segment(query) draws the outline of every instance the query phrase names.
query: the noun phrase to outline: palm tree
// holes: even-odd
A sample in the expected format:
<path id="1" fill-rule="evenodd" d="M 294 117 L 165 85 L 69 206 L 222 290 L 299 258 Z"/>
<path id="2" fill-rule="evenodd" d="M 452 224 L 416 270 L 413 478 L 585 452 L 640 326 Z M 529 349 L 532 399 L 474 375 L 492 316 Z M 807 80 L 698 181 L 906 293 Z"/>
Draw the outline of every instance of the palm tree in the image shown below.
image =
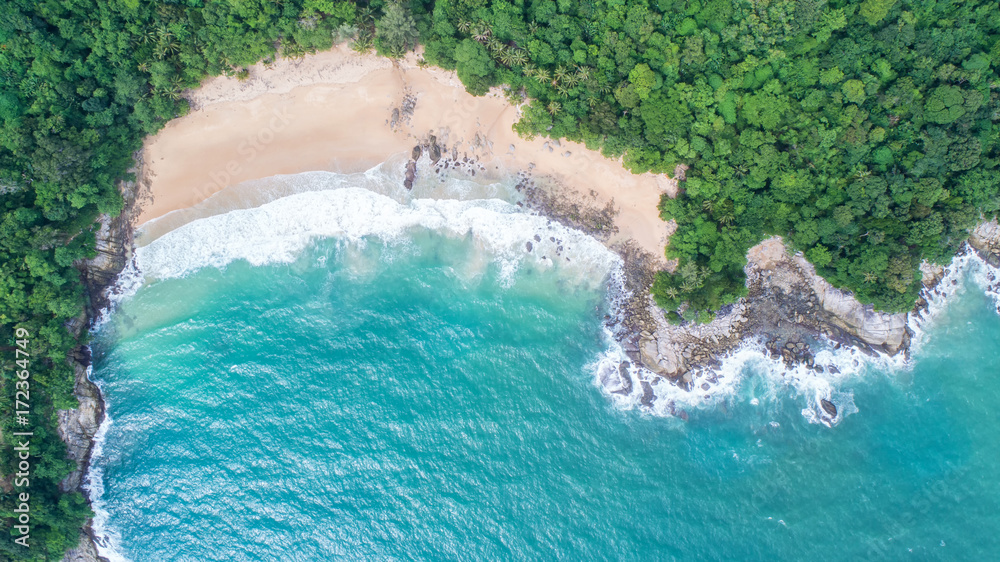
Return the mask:
<path id="1" fill-rule="evenodd" d="M 514 54 L 511 49 L 507 48 L 501 48 L 499 52 L 498 57 L 502 64 L 509 67 L 513 64 Z"/>
<path id="2" fill-rule="evenodd" d="M 458 31 L 462 33 L 468 33 L 471 27 L 471 22 L 463 18 L 458 21 L 457 26 Z"/>
<path id="3" fill-rule="evenodd" d="M 588 81 L 590 74 L 589 67 L 579 66 L 576 69 L 576 74 L 580 81 Z"/>
<path id="4" fill-rule="evenodd" d="M 550 82 L 551 80 L 549 72 L 543 68 L 539 68 L 535 73 L 535 79 L 542 83 L 542 84 Z"/>
<path id="5" fill-rule="evenodd" d="M 866 272 L 864 275 L 864 282 L 867 283 L 872 283 L 878 280 L 878 275 L 873 272 Z"/>
<path id="6" fill-rule="evenodd" d="M 167 91 L 168 96 L 172 99 L 176 101 L 181 99 L 184 91 L 183 85 L 179 77 L 175 77 L 175 78 L 171 80 L 170 87 Z"/>
<path id="7" fill-rule="evenodd" d="M 176 42 L 172 42 L 168 43 L 162 43 L 158 44 L 156 48 L 154 53 L 157 59 L 162 59 L 166 58 L 169 54 L 174 53 L 179 49 L 179 45 L 176 44 Z"/>
<path id="8" fill-rule="evenodd" d="M 560 66 L 556 68 L 553 74 L 554 80 L 561 82 L 566 78 L 568 73 L 564 67 Z"/>
<path id="9" fill-rule="evenodd" d="M 156 41 L 158 37 L 158 33 L 156 29 L 152 28 L 146 28 L 137 35 L 138 41 L 143 44 L 148 44 L 152 43 Z"/>
<path id="10" fill-rule="evenodd" d="M 555 116 L 561 109 L 561 104 L 556 101 L 551 101 L 547 106 L 547 110 L 551 115 Z"/>
<path id="11" fill-rule="evenodd" d="M 485 42 L 491 35 L 491 29 L 482 22 L 477 22 L 472 28 L 472 37 L 477 41 L 481 42 Z"/>
<path id="12" fill-rule="evenodd" d="M 536 71 L 536 67 L 530 63 L 528 64 L 524 64 L 522 68 L 524 75 L 530 78 L 533 78 Z"/>
<path id="13" fill-rule="evenodd" d="M 527 63 L 528 59 L 527 55 L 523 49 L 511 49 L 513 53 L 512 56 L 513 63 L 516 65 L 523 65 Z"/>
<path id="14" fill-rule="evenodd" d="M 490 36 L 485 43 L 488 50 L 492 53 L 499 53 L 504 48 L 504 44 L 495 37 Z"/>
<path id="15" fill-rule="evenodd" d="M 569 73 L 564 77 L 563 82 L 569 88 L 574 88 L 579 82 L 579 78 L 574 74 Z"/>
<path id="16" fill-rule="evenodd" d="M 554 86 L 558 94 L 563 97 L 569 97 L 569 88 L 565 84 L 559 83 Z"/>
<path id="17" fill-rule="evenodd" d="M 528 28 L 527 28 L 530 35 L 536 35 L 539 29 L 539 25 L 534 21 L 533 21 L 528 24 Z"/>
<path id="18" fill-rule="evenodd" d="M 168 41 L 174 37 L 174 33 L 167 28 L 163 27 L 159 27 L 156 31 L 156 34 L 159 41 L 162 42 Z"/>
<path id="19" fill-rule="evenodd" d="M 358 20 L 365 23 L 369 23 L 373 22 L 374 18 L 374 11 L 369 4 L 358 11 Z"/>

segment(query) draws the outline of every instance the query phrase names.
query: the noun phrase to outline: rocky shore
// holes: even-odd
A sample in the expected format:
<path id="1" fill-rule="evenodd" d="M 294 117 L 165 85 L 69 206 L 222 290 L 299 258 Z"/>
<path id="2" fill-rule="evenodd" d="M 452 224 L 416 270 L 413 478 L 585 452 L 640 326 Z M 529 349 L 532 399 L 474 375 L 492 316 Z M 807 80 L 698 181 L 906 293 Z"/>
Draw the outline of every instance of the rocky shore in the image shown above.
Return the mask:
<path id="1" fill-rule="evenodd" d="M 661 379 L 689 392 L 709 392 L 720 382 L 718 371 L 724 357 L 748 342 L 758 342 L 772 359 L 779 359 L 789 368 L 803 366 L 817 374 L 841 372 L 836 365 L 816 363 L 815 358 L 818 349 L 850 347 L 871 355 L 908 354 L 911 339 L 910 316 L 925 310 L 937 284 L 947 274 L 947 268 L 925 263 L 921 268 L 925 289 L 912 312 L 892 314 L 883 313 L 857 301 L 851 293 L 837 289 L 816 274 L 814 267 L 800 254 L 790 255 L 780 237 L 773 237 L 750 249 L 746 268 L 748 296 L 735 304 L 724 308 L 711 323 L 702 325 L 687 322 L 680 325 L 671 325 L 646 290 L 653 279 L 648 263 L 629 253 L 623 253 L 628 290 L 627 299 L 616 304 L 618 316 L 607 320 L 629 360 L 601 375 L 601 382 L 612 394 L 635 395 L 644 407 L 652 408 L 656 399 L 652 386 Z M 961 253 L 973 251 L 993 267 L 1000 267 L 1000 227 L 995 220 L 979 224 Z M 1000 276 L 990 273 L 991 291 L 1000 295 Z M 822 405 L 826 413 L 836 417 L 835 404 L 826 400 Z M 668 404 L 666 411 L 674 413 L 673 404 Z"/>

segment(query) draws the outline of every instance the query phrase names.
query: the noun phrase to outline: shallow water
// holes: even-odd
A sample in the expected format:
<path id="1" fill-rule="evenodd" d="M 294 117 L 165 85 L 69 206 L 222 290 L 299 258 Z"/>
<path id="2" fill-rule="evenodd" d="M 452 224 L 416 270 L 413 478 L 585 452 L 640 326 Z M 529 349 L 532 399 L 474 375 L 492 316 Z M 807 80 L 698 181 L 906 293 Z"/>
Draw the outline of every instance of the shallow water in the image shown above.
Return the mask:
<path id="1" fill-rule="evenodd" d="M 908 369 L 888 371 L 873 364 L 826 383 L 858 409 L 832 428 L 810 422 L 808 412 L 816 397 L 804 385 L 786 384 L 759 361 L 744 361 L 730 393 L 690 411 L 688 422 L 621 408 L 595 381 L 596 363 L 611 348 L 601 324 L 614 257 L 584 239 L 498 202 L 437 204 L 375 199 L 361 191 L 341 190 L 200 221 L 165 235 L 139 253 L 146 279 L 97 335 L 94 375 L 106 394 L 110 419 L 91 473 L 107 553 L 134 560 L 324 560 L 337 556 L 368 559 L 857 559 L 924 560 L 987 559 L 1000 547 L 1000 486 L 993 463 L 1000 457 L 1000 370 L 997 358 L 1000 321 L 993 304 L 972 281 L 926 328 L 928 332 Z M 560 255 L 547 247 L 523 248 L 537 231 L 564 241 Z M 368 221 L 350 221 L 364 208 Z"/>

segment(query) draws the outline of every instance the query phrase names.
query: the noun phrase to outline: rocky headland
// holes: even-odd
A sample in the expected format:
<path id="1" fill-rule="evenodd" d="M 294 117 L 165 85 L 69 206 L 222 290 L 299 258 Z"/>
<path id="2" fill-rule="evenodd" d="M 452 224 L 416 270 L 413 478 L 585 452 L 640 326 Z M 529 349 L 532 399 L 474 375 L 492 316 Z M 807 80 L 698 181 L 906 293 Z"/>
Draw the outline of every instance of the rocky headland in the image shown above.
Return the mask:
<path id="1" fill-rule="evenodd" d="M 939 293 L 935 287 L 948 272 L 948 267 L 925 263 L 921 268 L 924 289 L 912 312 L 886 314 L 856 300 L 852 293 L 835 288 L 816 273 L 814 267 L 800 254 L 790 254 L 780 237 L 773 237 L 750 249 L 746 268 L 748 296 L 720 311 L 710 324 L 686 322 L 679 325 L 669 323 L 646 289 L 652 281 L 651 260 L 640 252 L 621 252 L 625 262 L 626 294 L 616 305 L 618 314 L 607 322 L 630 360 L 600 375 L 602 384 L 614 394 L 636 395 L 641 405 L 651 409 L 657 399 L 652 387 L 660 378 L 684 390 L 708 392 L 719 382 L 718 369 L 727 355 L 749 342 L 759 343 L 772 359 L 780 359 L 788 368 L 802 366 L 820 375 L 826 370 L 840 372 L 837 366 L 817 364 L 814 359 L 818 349 L 850 347 L 871 355 L 908 354 L 912 333 L 910 317 L 927 309 L 929 300 Z M 1000 267 L 1000 228 L 995 220 L 977 225 L 958 257 L 972 251 L 993 267 Z M 987 275 L 992 291 L 1000 293 L 1000 276 L 991 271 Z M 834 403 L 823 403 L 827 413 L 836 412 Z M 633 377 L 634 366 L 640 367 L 638 377 Z M 665 411 L 675 412 L 671 403 Z"/>

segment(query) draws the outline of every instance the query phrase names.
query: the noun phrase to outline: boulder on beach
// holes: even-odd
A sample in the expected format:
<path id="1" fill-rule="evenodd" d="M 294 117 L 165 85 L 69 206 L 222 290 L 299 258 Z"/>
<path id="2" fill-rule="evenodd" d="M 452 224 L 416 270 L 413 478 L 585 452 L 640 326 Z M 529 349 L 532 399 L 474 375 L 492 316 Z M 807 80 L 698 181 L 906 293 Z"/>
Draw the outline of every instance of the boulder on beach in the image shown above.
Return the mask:
<path id="1" fill-rule="evenodd" d="M 404 181 L 404 187 L 408 190 L 412 190 L 413 185 L 415 180 L 416 172 L 416 162 L 411 160 L 407 163 L 405 176 Z"/>

